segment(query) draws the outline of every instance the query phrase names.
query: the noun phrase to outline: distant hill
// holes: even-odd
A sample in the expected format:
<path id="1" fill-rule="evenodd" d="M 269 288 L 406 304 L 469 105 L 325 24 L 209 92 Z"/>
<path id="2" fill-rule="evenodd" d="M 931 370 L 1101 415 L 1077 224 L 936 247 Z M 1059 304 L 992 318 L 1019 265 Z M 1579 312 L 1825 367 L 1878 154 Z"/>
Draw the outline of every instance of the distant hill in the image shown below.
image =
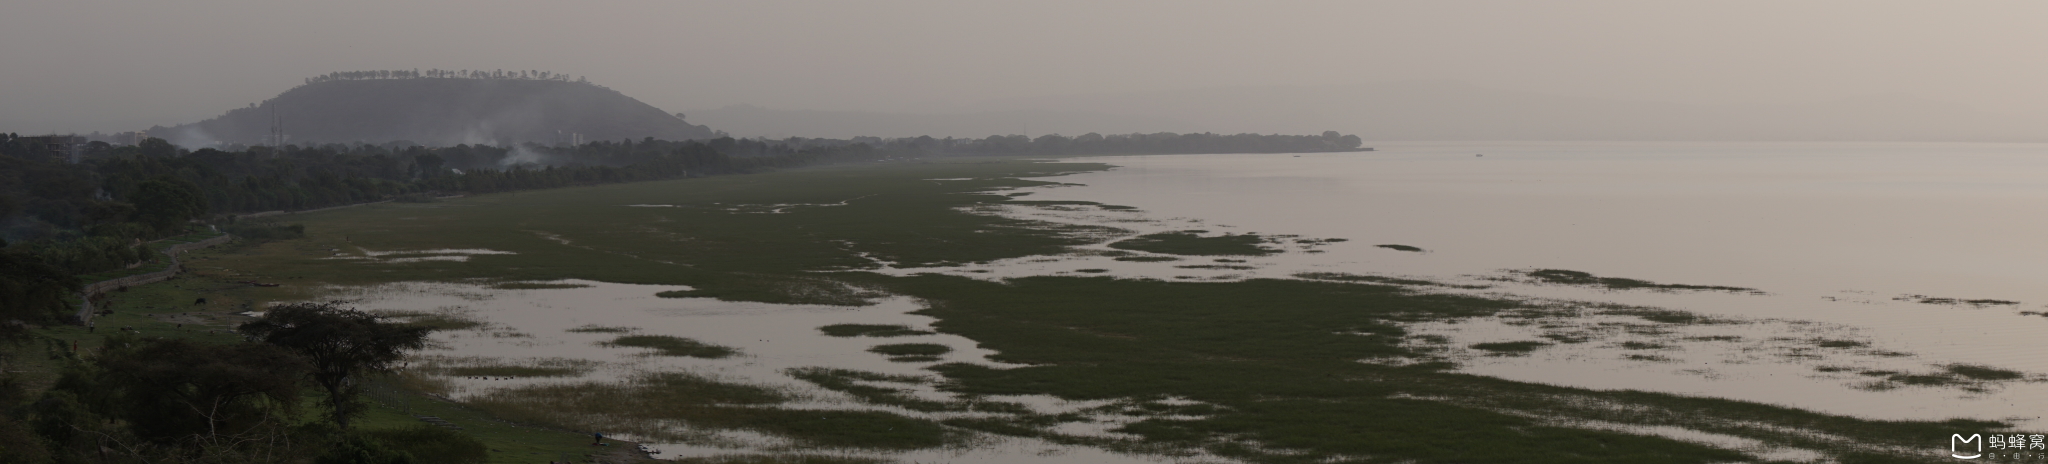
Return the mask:
<path id="1" fill-rule="evenodd" d="M 676 140 L 713 138 L 710 128 L 685 122 L 681 115 L 669 113 L 605 87 L 582 82 L 548 79 L 418 77 L 313 80 L 264 102 L 197 123 L 151 128 L 148 133 L 184 146 L 200 146 L 218 143 L 266 143 L 270 135 L 273 106 L 290 143 L 364 142 L 375 143 L 404 140 L 425 145 L 539 143 L 570 142 L 571 134 L 580 134 L 584 140 L 657 139 Z"/>

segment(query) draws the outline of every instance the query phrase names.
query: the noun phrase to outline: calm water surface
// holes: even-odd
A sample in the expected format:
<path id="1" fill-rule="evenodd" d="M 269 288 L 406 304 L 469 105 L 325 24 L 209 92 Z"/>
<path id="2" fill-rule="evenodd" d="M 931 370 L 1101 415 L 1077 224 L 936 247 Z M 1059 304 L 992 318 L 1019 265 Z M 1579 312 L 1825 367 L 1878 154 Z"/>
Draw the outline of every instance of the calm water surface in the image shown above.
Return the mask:
<path id="1" fill-rule="evenodd" d="M 1032 199 L 1085 199 L 1140 207 L 1157 215 L 1194 217 L 1251 230 L 1351 238 L 1366 244 L 1397 243 L 1423 247 L 1435 253 L 1401 264 L 1409 273 L 1485 273 L 1498 268 L 1549 267 L 1670 282 L 1748 286 L 1776 292 L 1878 290 L 1958 297 L 2048 301 L 2048 287 L 2038 285 L 2048 274 L 2048 215 L 2038 213 L 2048 202 L 2048 145 L 1932 144 L 1736 144 L 1548 143 L 1478 144 L 1410 143 L 1382 145 L 1379 152 L 1293 155 L 1186 155 L 1095 158 L 1119 169 L 1060 178 L 1087 186 L 1043 191 Z"/>
<path id="2" fill-rule="evenodd" d="M 1081 185 L 1030 190 L 1032 200 L 1083 200 L 1138 207 L 1149 225 L 1111 214 L 1075 215 L 1065 220 L 1120 225 L 1137 230 L 1203 229 L 1350 239 L 1315 254 L 1291 253 L 1251 262 L 1262 269 L 1223 277 L 1283 276 L 1303 269 L 1463 280 L 1507 275 L 1507 270 L 1566 269 L 1659 282 L 1756 288 L 1769 295 L 1688 292 L 1598 291 L 1569 287 L 1505 284 L 1489 290 L 1526 297 L 1642 304 L 1732 318 L 1743 324 L 1681 328 L 1670 334 L 1624 334 L 1512 358 L 1467 356 L 1465 371 L 1508 378 L 1593 388 L 1629 388 L 1737 398 L 1871 417 L 1897 418 L 2004 417 L 2037 429 L 2048 392 L 2040 378 L 2048 369 L 2048 318 L 2024 313 L 2048 311 L 2048 216 L 2036 213 L 2048 202 L 2048 144 L 1796 143 L 1535 143 L 1386 143 L 1377 152 L 1288 155 L 1181 155 L 1090 158 L 1119 168 L 1052 179 Z M 2025 371 L 2031 379 L 1982 385 L 1974 391 L 1952 387 L 1886 388 L 1853 371 L 1882 369 L 1932 373 L 1957 362 Z M 1542 332 L 1526 326 L 1468 321 L 1419 327 L 1465 343 L 1531 339 Z M 1614 344 L 1628 339 L 1664 343 L 1660 362 L 1626 362 Z M 1970 305 L 1922 303 L 1914 296 L 2008 300 L 2018 304 Z M 1862 349 L 1819 350 L 1810 341 L 1841 338 L 1870 344 Z M 1684 336 L 1744 336 L 1738 343 L 1686 343 Z M 1377 244 L 1404 244 L 1430 250 L 1413 253 L 1376 248 Z M 1163 267 L 1129 272 L 1157 276 L 1189 272 Z"/>

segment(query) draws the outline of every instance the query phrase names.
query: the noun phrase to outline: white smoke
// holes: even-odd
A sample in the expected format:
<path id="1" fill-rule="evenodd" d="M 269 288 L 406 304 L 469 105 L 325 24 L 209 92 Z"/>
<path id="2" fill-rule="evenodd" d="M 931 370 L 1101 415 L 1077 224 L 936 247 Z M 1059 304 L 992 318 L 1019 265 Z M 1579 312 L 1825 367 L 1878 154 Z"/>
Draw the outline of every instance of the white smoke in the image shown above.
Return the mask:
<path id="1" fill-rule="evenodd" d="M 556 157 L 552 155 L 535 150 L 526 144 L 521 144 L 512 148 L 499 162 L 500 167 L 508 168 L 513 166 L 526 165 L 551 165 Z"/>
<path id="2" fill-rule="evenodd" d="M 469 126 L 461 135 L 452 138 L 458 143 L 472 145 L 495 145 L 499 142 L 493 137 L 494 131 L 492 125 L 489 121 L 483 121 L 475 125 Z"/>
<path id="3" fill-rule="evenodd" d="M 219 146 L 220 140 L 200 128 L 196 123 L 185 127 L 171 134 L 167 134 L 163 138 L 175 145 L 189 149 L 194 149 Z"/>

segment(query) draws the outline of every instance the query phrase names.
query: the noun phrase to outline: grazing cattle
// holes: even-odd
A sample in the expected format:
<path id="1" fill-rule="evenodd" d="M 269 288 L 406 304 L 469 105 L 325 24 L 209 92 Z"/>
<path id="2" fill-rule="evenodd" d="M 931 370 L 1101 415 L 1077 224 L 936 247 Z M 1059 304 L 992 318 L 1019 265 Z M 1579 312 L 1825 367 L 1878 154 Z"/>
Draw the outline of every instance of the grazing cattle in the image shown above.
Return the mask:
<path id="1" fill-rule="evenodd" d="M 202 305 L 207 303 L 207 299 L 203 297 L 196 299 L 194 305 Z"/>

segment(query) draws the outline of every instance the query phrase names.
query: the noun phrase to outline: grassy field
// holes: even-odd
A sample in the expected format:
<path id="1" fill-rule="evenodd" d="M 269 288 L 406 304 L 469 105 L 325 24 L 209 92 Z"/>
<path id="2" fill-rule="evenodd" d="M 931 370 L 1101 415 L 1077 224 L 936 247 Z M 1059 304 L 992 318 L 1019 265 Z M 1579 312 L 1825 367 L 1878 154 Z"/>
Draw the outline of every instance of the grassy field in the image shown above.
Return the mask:
<path id="1" fill-rule="evenodd" d="M 477 196 L 431 203 L 389 203 L 296 216 L 308 226 L 306 239 L 194 252 L 186 259 L 192 274 L 114 295 L 115 314 L 101 320 L 100 331 L 120 326 L 231 343 L 236 337 L 214 332 L 268 302 L 320 297 L 335 287 L 403 281 L 487 281 L 521 289 L 564 278 L 691 286 L 682 296 L 779 303 L 856 305 L 889 293 L 925 300 L 940 332 L 964 336 L 1024 367 L 1001 370 L 969 364 L 939 364 L 945 390 L 972 395 L 1035 394 L 1156 404 L 1165 397 L 1194 401 L 1200 409 L 1162 414 L 1121 427 L 1152 450 L 1195 450 L 1256 462 L 1729 462 L 1753 459 L 1734 451 L 1663 438 L 1573 426 L 1584 421 L 1681 427 L 1825 452 L 1840 462 L 1920 462 L 1931 460 L 1941 437 L 1994 430 L 2004 424 L 1977 421 L 1915 422 L 1872 421 L 1744 402 L 1640 392 L 1571 389 L 1444 372 L 1448 365 L 1409 344 L 1402 324 L 1542 311 L 1519 301 L 1423 293 L 1429 282 L 1329 274 L 1286 279 L 1191 283 L 1105 277 L 1036 277 L 994 282 L 938 275 L 895 277 L 861 271 L 881 264 L 931 266 L 1064 253 L 1070 246 L 1111 241 L 1119 231 L 1021 221 L 971 212 L 991 206 L 1120 208 L 1093 204 L 1021 205 L 993 189 L 1049 184 L 1024 178 L 1105 168 L 1097 164 L 978 159 L 824 167 L 772 173 Z M 689 439 L 664 425 L 678 420 L 705 427 L 754 430 L 825 448 L 907 449 L 957 443 L 967 431 L 1047 437 L 1057 425 L 1086 417 L 1012 416 L 937 421 L 873 411 L 793 411 L 777 408 L 787 393 L 690 377 L 653 376 L 622 384 L 572 384 L 509 390 L 461 406 L 393 387 L 381 391 L 374 426 L 417 425 L 405 410 L 432 412 L 492 444 L 505 461 L 590 450 L 576 430 L 607 426 L 664 438 Z M 1256 235 L 1204 237 L 1191 232 L 1146 237 L 1125 248 L 1190 255 L 1256 255 L 1270 252 Z M 853 371 L 802 372 L 803 379 L 880 404 L 942 412 L 959 407 L 899 397 L 854 381 L 890 381 Z M 910 327 L 846 325 L 819 329 L 839 337 L 914 335 Z M 89 349 L 100 335 L 62 326 L 46 333 Z M 619 344 L 689 351 L 705 347 L 624 335 Z M 443 260 L 404 260 L 444 249 L 501 251 Z M 1556 283 L 1616 285 L 1592 276 L 1550 272 Z M 897 343 L 881 350 L 910 357 L 935 353 L 931 347 Z M 803 452 L 784 456 L 734 457 L 731 462 L 806 462 Z M 1686 317 L 1649 314 L 1651 323 L 1686 324 Z M 286 284 L 266 289 L 232 282 L 252 279 Z M 1509 355 L 1542 345 L 1488 347 Z M 629 329 L 591 326 L 588 331 L 625 334 Z M 1902 455 L 1896 450 L 1926 448 L 1928 454 Z M 1364 363 L 1365 359 L 1402 359 L 1404 363 Z"/>

